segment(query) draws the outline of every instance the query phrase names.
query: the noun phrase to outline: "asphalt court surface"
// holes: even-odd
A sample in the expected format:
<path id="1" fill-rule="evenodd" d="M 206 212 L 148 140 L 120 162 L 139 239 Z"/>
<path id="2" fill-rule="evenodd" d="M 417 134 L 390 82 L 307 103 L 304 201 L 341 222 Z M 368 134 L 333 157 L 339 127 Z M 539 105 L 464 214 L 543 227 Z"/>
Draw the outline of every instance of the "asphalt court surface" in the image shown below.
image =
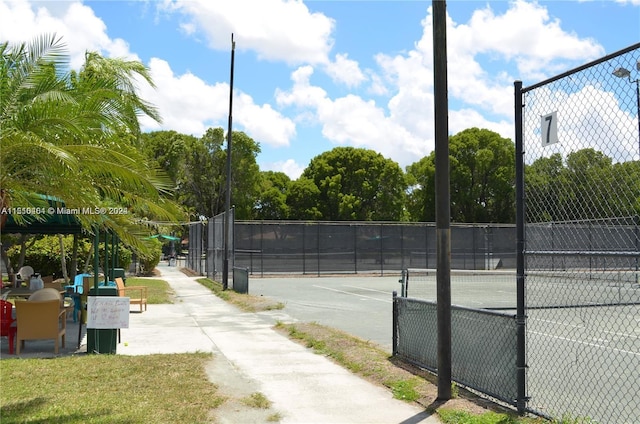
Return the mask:
<path id="1" fill-rule="evenodd" d="M 376 343 L 390 352 L 392 348 L 392 294 L 394 290 L 400 295 L 402 289 L 400 284 L 401 275 L 350 275 L 325 277 L 305 276 L 279 277 L 249 277 L 249 293 L 258 296 L 267 296 L 283 302 L 286 307 L 281 311 L 295 320 L 305 322 L 314 322 L 340 329 L 356 336 Z M 490 285 L 471 280 L 462 281 L 452 279 L 452 304 L 475 308 L 498 307 L 504 309 L 515 308 L 516 298 L 515 278 L 512 282 L 505 278 L 491 281 Z M 420 298 L 436 301 L 436 282 L 420 282 Z"/>
<path id="2" fill-rule="evenodd" d="M 400 275 L 395 276 L 343 277 L 297 277 L 283 278 L 277 277 L 249 278 L 249 293 L 258 296 L 266 296 L 283 302 L 286 307 L 281 311 L 297 321 L 314 322 L 339 329 L 364 339 L 372 341 L 391 352 L 392 340 L 392 291 L 400 293 L 401 287 L 399 283 Z"/>

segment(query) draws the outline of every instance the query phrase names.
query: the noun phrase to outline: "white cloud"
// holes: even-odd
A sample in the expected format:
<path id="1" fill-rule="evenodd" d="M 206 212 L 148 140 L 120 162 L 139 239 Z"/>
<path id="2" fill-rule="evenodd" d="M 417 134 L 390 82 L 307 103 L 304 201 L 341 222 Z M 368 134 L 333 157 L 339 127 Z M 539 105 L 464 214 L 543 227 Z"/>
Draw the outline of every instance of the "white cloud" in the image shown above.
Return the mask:
<path id="1" fill-rule="evenodd" d="M 466 129 L 474 127 L 488 129 L 497 133 L 506 138 L 514 140 L 514 125 L 513 121 L 507 120 L 501 120 L 497 122 L 488 119 L 476 110 L 467 108 L 450 111 L 449 118 L 449 134 L 456 134 Z"/>
<path id="2" fill-rule="evenodd" d="M 476 11 L 467 23 L 460 24 L 448 19 L 448 76 L 450 100 L 449 121 L 450 134 L 454 134 L 470 127 L 487 128 L 513 140 L 513 80 L 525 77 L 539 78 L 567 68 L 568 64 L 583 63 L 602 54 L 603 48 L 593 40 L 583 39 L 562 29 L 561 22 L 549 16 L 547 9 L 537 4 L 518 0 L 511 3 L 505 13 L 497 15 L 488 7 Z M 430 10 L 423 22 L 423 35 L 416 43 L 413 50 L 393 56 L 378 54 L 375 59 L 379 72 L 369 71 L 367 76 L 376 95 L 391 94 L 386 106 L 353 94 L 332 99 L 326 90 L 309 82 L 314 70 L 310 67 L 301 67 L 292 73 L 293 86 L 287 91 L 278 91 L 276 98 L 280 106 L 296 106 L 307 114 L 312 111 L 325 137 L 335 143 L 371 148 L 397 161 L 404 166 L 429 153 L 434 147 L 433 112 L 433 73 L 432 19 Z M 490 55 L 500 71 L 494 72 L 481 66 L 480 61 L 485 55 Z M 520 75 L 514 76 L 503 70 L 513 68 L 514 63 Z M 330 68 L 324 68 L 334 77 L 337 73 Z M 338 60 L 347 59 L 347 55 L 337 55 Z"/>
<path id="3" fill-rule="evenodd" d="M 575 33 L 570 33 L 563 30 L 559 19 L 550 17 L 547 8 L 536 3 L 516 0 L 503 15 L 495 15 L 489 7 L 477 10 L 473 15 L 468 24 L 459 26 L 454 32 L 469 30 L 473 36 L 472 40 L 466 39 L 466 47 L 474 54 L 492 52 L 499 55 L 506 60 L 515 60 L 522 78 L 538 78 L 542 75 L 554 74 L 562 70 L 566 70 L 566 65 L 572 61 L 582 62 L 592 60 L 604 54 L 604 49 L 595 40 L 579 38 Z"/>
<path id="4" fill-rule="evenodd" d="M 635 114 L 621 110 L 618 100 L 612 92 L 608 92 L 595 85 L 587 85 L 572 94 L 561 91 L 552 91 L 546 86 L 527 92 L 525 112 L 527 117 L 534 117 L 524 129 L 526 146 L 534 143 L 534 147 L 525 150 L 546 155 L 557 153 L 567 153 L 589 147 L 599 150 L 616 162 L 632 160 L 638 157 L 638 144 L 637 140 L 638 126 Z M 556 107 L 559 143 L 540 149 L 541 138 L 538 117 L 548 114 L 550 105 Z M 534 153 L 527 156 L 527 161 L 535 160 Z"/>
<path id="5" fill-rule="evenodd" d="M 248 134 L 257 141 L 275 147 L 284 147 L 289 146 L 290 139 L 294 137 L 296 133 L 295 125 L 293 121 L 272 108 L 270 104 L 256 105 L 251 97 L 245 94 L 235 94 L 233 117 L 238 123 L 243 126 Z"/>
<path id="6" fill-rule="evenodd" d="M 141 122 L 144 130 L 152 130 L 169 129 L 199 137 L 204 134 L 207 128 L 220 125 L 225 128 L 228 123 L 229 87 L 228 83 L 218 83 L 211 85 L 191 73 L 176 76 L 167 62 L 154 57 L 150 62 L 151 75 L 156 85 L 156 90 L 146 85 L 141 85 L 141 96 L 157 106 L 162 114 L 163 122 L 159 124 L 147 118 L 142 118 Z M 243 130 L 257 142 L 276 147 L 287 146 L 291 138 L 295 136 L 295 125 L 290 119 L 283 116 L 269 105 L 256 105 L 251 97 L 241 92 L 234 90 L 233 130 Z"/>
<path id="7" fill-rule="evenodd" d="M 27 42 L 44 33 L 54 33 L 62 37 L 70 56 L 70 66 L 77 70 L 84 62 L 85 51 L 93 51 L 106 52 L 111 56 L 123 57 L 132 60 L 138 60 L 137 56 L 131 53 L 126 42 L 121 39 L 110 39 L 106 32 L 106 26 L 102 20 L 96 16 L 91 8 L 77 1 L 51 2 L 40 2 L 37 6 L 26 0 L 13 0 L 9 1 L 0 1 L 0 39 L 12 42 Z"/>
<path id="8" fill-rule="evenodd" d="M 349 87 L 356 87 L 358 86 L 367 79 L 366 75 L 361 71 L 358 62 L 348 59 L 348 54 L 337 54 L 335 61 L 326 65 L 324 71 L 335 81 L 344 84 Z"/>
<path id="9" fill-rule="evenodd" d="M 348 95 L 340 98 L 330 99 L 325 91 L 319 87 L 311 85 L 310 80 L 313 70 L 309 65 L 298 69 L 292 73 L 293 87 L 288 91 L 278 91 L 276 98 L 279 105 L 295 106 L 305 111 L 313 110 L 316 121 L 321 125 L 323 136 L 336 144 L 357 146 L 376 150 L 388 158 L 392 158 L 403 165 L 407 165 L 428 152 L 432 148 L 424 138 L 417 137 L 386 114 L 384 108 L 378 107 L 373 100 L 365 100 L 355 95 Z"/>
<path id="10" fill-rule="evenodd" d="M 260 164 L 260 169 L 264 171 L 284 172 L 291 180 L 297 180 L 301 175 L 304 171 L 305 167 L 297 163 L 293 159 L 289 159 L 285 161 L 281 161 L 270 163 L 266 163 Z"/>
<path id="11" fill-rule="evenodd" d="M 292 72 L 291 77 L 293 84 L 291 91 L 276 90 L 276 102 L 282 106 L 290 106 L 294 105 L 298 107 L 307 107 L 314 108 L 327 97 L 327 92 L 320 87 L 310 85 L 310 79 L 315 70 L 310 66 L 303 66 Z"/>
<path id="12" fill-rule="evenodd" d="M 163 120 L 161 125 L 147 118 L 142 118 L 141 123 L 144 130 L 152 130 L 169 129 L 199 137 L 204 134 L 207 128 L 224 122 L 228 113 L 228 106 L 229 86 L 225 83 L 210 85 L 191 73 L 186 73 L 179 76 L 175 75 L 167 62 L 153 57 L 149 64 L 153 81 L 156 85 L 156 90 L 146 85 L 140 85 L 140 92 L 141 96 L 156 106 L 160 110 Z"/>
<path id="13" fill-rule="evenodd" d="M 78 69 L 83 63 L 86 50 L 95 50 L 109 57 L 125 58 L 129 60 L 139 60 L 137 55 L 131 52 L 128 43 L 121 39 L 109 39 L 106 25 L 90 8 L 77 1 L 61 2 L 39 2 L 39 7 L 25 0 L 0 1 L 0 39 L 12 42 L 25 42 L 42 33 L 55 33 L 62 36 L 71 59 L 71 68 Z M 169 129 L 200 137 L 210 126 L 223 126 L 227 124 L 229 87 L 226 83 L 209 84 L 193 74 L 174 75 L 169 62 L 154 57 L 148 64 L 157 89 L 153 89 L 143 82 L 138 83 L 141 97 L 155 105 L 163 118 L 162 125 L 144 116 L 140 119 L 142 128 L 146 130 Z M 234 105 L 235 123 L 258 142 L 278 147 L 288 145 L 291 138 L 295 136 L 295 124 L 268 105 L 256 105 L 249 95 L 238 92 L 234 98 L 238 102 Z"/>
<path id="14" fill-rule="evenodd" d="M 640 6 L 640 0 L 614 0 L 618 3 L 625 4 L 629 4 L 637 6 Z"/>
<path id="15" fill-rule="evenodd" d="M 169 11 L 180 11 L 188 21 L 187 25 L 191 25 L 190 30 L 196 27 L 205 34 L 210 46 L 215 49 L 230 49 L 230 34 L 234 34 L 238 49 L 255 51 L 260 58 L 294 64 L 309 63 L 329 63 L 328 55 L 333 45 L 331 35 L 335 24 L 333 20 L 320 13 L 311 13 L 303 1 L 259 0 L 210 1 L 206 0 L 167 0 L 161 6 Z"/>
<path id="16" fill-rule="evenodd" d="M 377 54 L 373 68 L 364 68 L 345 53 L 332 53 L 335 21 L 320 13 L 312 13 L 301 0 L 215 0 L 165 0 L 153 4 L 163 13 L 178 14 L 180 30 L 192 37 L 204 38 L 212 48 L 228 51 L 232 32 L 237 42 L 236 49 L 254 51 L 258 58 L 298 66 L 291 74 L 292 84 L 288 89 L 275 89 L 275 104 L 257 104 L 250 94 L 236 90 L 234 97 L 234 129 L 244 130 L 261 145 L 288 147 L 296 137 L 296 122 L 319 127 L 326 139 L 336 144 L 371 148 L 406 166 L 433 150 L 433 83 L 432 18 L 429 11 L 422 22 L 423 32 L 411 49 L 399 54 Z M 494 130 L 504 137 L 513 138 L 513 80 L 520 79 L 536 82 L 603 55 L 603 48 L 595 41 L 570 32 L 539 3 L 514 0 L 504 13 L 496 13 L 488 5 L 476 10 L 467 22 L 448 21 L 449 130 L 453 134 L 473 126 Z M 43 2 L 31 3 L 25 0 L 0 0 L 0 40 L 25 41 L 42 32 L 57 32 L 67 42 L 75 68 L 82 64 L 85 50 L 97 50 L 106 55 L 132 59 L 137 57 L 125 40 L 109 38 L 104 22 L 87 6 L 78 1 Z M 144 118 L 141 123 L 146 130 L 170 129 L 199 136 L 210 126 L 227 126 L 229 87 L 228 83 L 209 83 L 189 72 L 177 76 L 164 58 L 153 58 L 149 65 L 157 90 L 141 84 L 141 95 L 159 108 L 164 121 L 161 125 Z M 353 88 L 355 92 L 339 97 L 331 94 L 332 87 L 311 83 L 314 72 L 325 72 L 341 90 Z M 293 160 L 277 163 L 293 178 L 300 167 Z M 637 5 L 640 0 L 626 0 Z M 375 96 L 375 101 L 364 96 Z"/>

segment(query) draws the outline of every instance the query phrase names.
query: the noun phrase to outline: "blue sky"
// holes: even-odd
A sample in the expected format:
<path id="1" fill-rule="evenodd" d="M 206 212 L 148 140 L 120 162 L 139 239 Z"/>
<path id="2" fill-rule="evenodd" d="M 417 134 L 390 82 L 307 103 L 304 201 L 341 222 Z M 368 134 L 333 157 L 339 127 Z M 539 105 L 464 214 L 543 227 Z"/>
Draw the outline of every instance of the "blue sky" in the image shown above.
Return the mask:
<path id="1" fill-rule="evenodd" d="M 340 145 L 373 149 L 405 167 L 433 151 L 433 98 L 431 1 L 364 1 L 204 0 L 123 1 L 54 1 L 0 0 L 0 41 L 22 42 L 44 32 L 61 34 L 67 45 L 73 68 L 81 65 L 85 50 L 98 51 L 106 56 L 138 59 L 150 68 L 156 89 L 140 84 L 140 94 L 159 108 L 163 123 L 141 120 L 145 131 L 168 129 L 200 137 L 208 127 L 227 127 L 232 32 L 236 41 L 233 112 L 233 130 L 245 132 L 261 145 L 258 161 L 261 170 L 283 171 L 295 180 L 313 157 Z M 448 27 L 450 134 L 472 127 L 487 128 L 513 140 L 513 80 L 520 79 L 526 86 L 591 61 L 640 41 L 640 0 L 568 1 L 447 1 Z"/>

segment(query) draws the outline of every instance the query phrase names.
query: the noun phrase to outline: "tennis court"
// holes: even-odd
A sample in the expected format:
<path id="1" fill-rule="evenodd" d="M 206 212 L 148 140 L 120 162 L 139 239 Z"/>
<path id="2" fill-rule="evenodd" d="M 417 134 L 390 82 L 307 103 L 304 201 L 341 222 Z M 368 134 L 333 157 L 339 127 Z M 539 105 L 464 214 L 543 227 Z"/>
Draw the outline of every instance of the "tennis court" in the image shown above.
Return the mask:
<path id="1" fill-rule="evenodd" d="M 639 275 L 635 269 L 591 270 L 590 269 L 529 271 L 525 276 L 527 305 L 526 348 L 528 370 L 527 392 L 537 412 L 549 416 L 561 416 L 569 411 L 580 411 L 598 422 L 609 422 L 610 417 L 629 417 L 629 422 L 640 422 L 640 407 L 636 397 L 636 387 L 640 377 L 640 292 Z M 516 299 L 516 275 L 514 270 L 483 271 L 451 270 L 451 286 L 453 303 L 474 307 L 515 311 Z M 435 301 L 436 285 L 436 270 L 409 269 L 405 279 L 407 296 Z M 602 395 L 611 392 L 618 394 L 615 398 Z"/>

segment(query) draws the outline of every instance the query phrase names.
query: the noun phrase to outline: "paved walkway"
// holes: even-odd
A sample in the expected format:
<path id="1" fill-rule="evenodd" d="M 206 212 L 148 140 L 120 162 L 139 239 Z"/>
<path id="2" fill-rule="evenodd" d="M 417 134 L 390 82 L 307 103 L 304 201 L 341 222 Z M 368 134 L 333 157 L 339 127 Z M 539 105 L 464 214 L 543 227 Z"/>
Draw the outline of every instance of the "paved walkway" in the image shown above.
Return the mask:
<path id="1" fill-rule="evenodd" d="M 438 419 L 417 406 L 394 399 L 389 391 L 361 379 L 323 356 L 317 354 L 273 330 L 274 320 L 289 322 L 295 321 L 281 311 L 274 311 L 267 314 L 246 313 L 220 299 L 176 267 L 168 267 L 165 262 L 158 268 L 177 296 L 173 304 L 149 305 L 147 312 L 139 313 L 137 305 L 132 306 L 129 316 L 129 328 L 121 329 L 121 343 L 116 346 L 118 355 L 136 355 L 211 352 L 214 357 L 207 369 L 210 380 L 218 386 L 221 394 L 229 399 L 213 412 L 217 422 L 224 424 L 244 424 L 269 422 L 276 413 L 280 423 L 365 424 L 385 424 L 440 423 Z M 87 348 L 85 329 L 79 334 L 77 324 L 69 320 L 67 324 L 67 342 L 58 355 L 53 354 L 53 341 L 29 341 L 20 357 L 38 357 L 45 358 L 85 353 Z M 239 400 L 257 392 L 261 393 L 272 402 L 272 407 L 266 410 L 250 408 Z M 0 351 L 2 359 L 16 357 L 8 354 L 7 338 L 1 338 Z M 78 349 L 78 336 L 82 341 Z"/>
<path id="2" fill-rule="evenodd" d="M 294 342 L 272 329 L 272 323 L 255 314 L 242 312 L 217 297 L 190 277 L 185 276 L 178 268 L 159 265 L 159 271 L 175 292 L 177 299 L 173 305 L 150 305 L 146 313 L 130 313 L 130 328 L 122 330 L 122 343 L 117 346 L 117 354 L 140 355 L 159 353 L 210 352 L 217 356 L 208 372 L 213 382 L 222 386 L 220 390 L 260 392 L 273 402 L 272 409 L 281 416 L 281 423 L 320 423 L 325 424 L 354 423 L 439 423 L 438 419 L 413 405 L 394 399 L 388 390 L 374 385 L 352 374 L 329 360 Z M 251 418 L 228 415 L 222 410 L 214 414 L 223 422 L 248 422 Z"/>

